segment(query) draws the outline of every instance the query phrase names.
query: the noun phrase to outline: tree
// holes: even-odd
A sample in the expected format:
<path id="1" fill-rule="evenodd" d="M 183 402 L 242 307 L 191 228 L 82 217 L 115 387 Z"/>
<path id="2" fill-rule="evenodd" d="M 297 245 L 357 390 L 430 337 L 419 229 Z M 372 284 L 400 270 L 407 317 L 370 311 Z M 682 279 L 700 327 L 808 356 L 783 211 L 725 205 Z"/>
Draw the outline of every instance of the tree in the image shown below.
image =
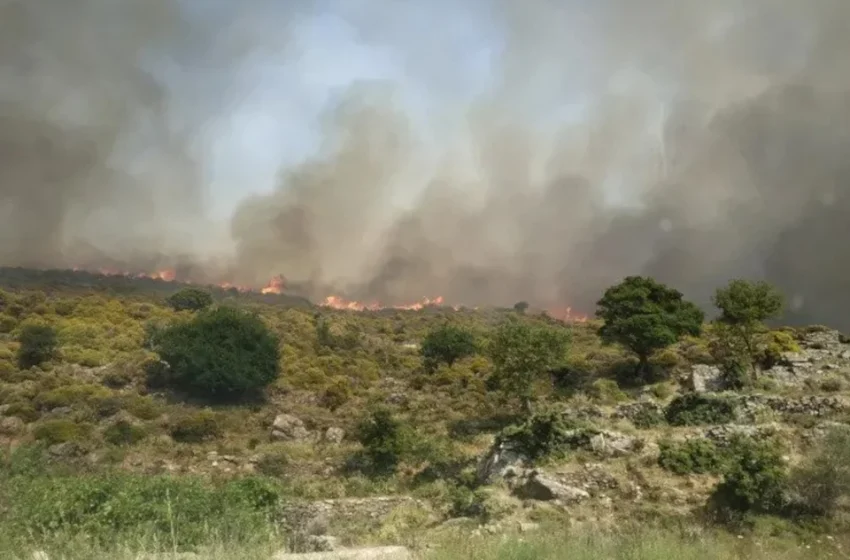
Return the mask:
<path id="1" fill-rule="evenodd" d="M 513 309 L 518 313 L 523 314 L 528 310 L 529 306 L 528 302 L 522 301 L 515 303 L 513 307 Z"/>
<path id="2" fill-rule="evenodd" d="M 442 363 L 452 366 L 456 361 L 475 354 L 479 350 L 474 334 L 467 330 L 451 325 L 444 325 L 428 332 L 421 345 L 420 351 L 425 368 L 429 371 L 435 370 L 438 365 Z"/>
<path id="3" fill-rule="evenodd" d="M 717 289 L 712 302 L 722 312 L 717 322 L 721 328 L 727 330 L 744 348 L 754 376 L 756 372 L 756 358 L 758 354 L 758 338 L 765 330 L 764 321 L 781 315 L 784 305 L 784 298 L 778 290 L 764 281 L 752 282 L 741 279 L 734 279 L 726 287 Z"/>
<path id="4" fill-rule="evenodd" d="M 198 311 L 209 308 L 213 303 L 213 299 L 211 294 L 201 289 L 192 287 L 187 287 L 176 292 L 166 299 L 166 303 L 176 311 L 190 310 L 191 311 Z"/>
<path id="5" fill-rule="evenodd" d="M 696 336 L 700 334 L 705 314 L 694 304 L 683 299 L 682 293 L 650 278 L 639 276 L 629 276 L 617 285 L 608 288 L 597 304 L 596 316 L 605 321 L 599 333 L 605 343 L 619 343 L 633 352 L 639 359 L 638 371 L 642 375 L 648 374 L 649 360 L 652 354 L 673 344 L 686 335 Z"/>
<path id="6" fill-rule="evenodd" d="M 545 325 L 533 325 L 517 320 L 508 320 L 497 328 L 490 345 L 490 356 L 494 366 L 496 375 L 503 390 L 521 400 L 524 413 L 528 415 L 531 411 L 531 400 L 534 380 L 541 374 L 554 367 L 564 358 L 569 340 L 568 332 L 561 328 Z"/>
<path id="7" fill-rule="evenodd" d="M 224 307 L 218 309 L 203 311 L 187 322 L 171 326 L 152 333 L 152 347 L 169 367 L 163 375 L 165 382 L 196 395 L 222 400 L 233 400 L 253 391 L 261 389 L 278 377 L 280 355 L 277 339 L 260 318 L 252 314 L 232 308 Z"/>
<path id="8" fill-rule="evenodd" d="M 411 433 L 408 427 L 393 416 L 388 408 L 379 406 L 372 410 L 368 417 L 359 424 L 357 431 L 357 439 L 364 448 L 365 455 L 369 459 L 371 469 L 377 474 L 389 474 L 394 472 L 399 463 L 411 449 Z"/>
<path id="9" fill-rule="evenodd" d="M 56 330 L 49 325 L 38 323 L 31 323 L 23 326 L 18 337 L 19 346 L 16 358 L 20 369 L 28 369 L 48 361 L 55 357 L 58 344 Z"/>

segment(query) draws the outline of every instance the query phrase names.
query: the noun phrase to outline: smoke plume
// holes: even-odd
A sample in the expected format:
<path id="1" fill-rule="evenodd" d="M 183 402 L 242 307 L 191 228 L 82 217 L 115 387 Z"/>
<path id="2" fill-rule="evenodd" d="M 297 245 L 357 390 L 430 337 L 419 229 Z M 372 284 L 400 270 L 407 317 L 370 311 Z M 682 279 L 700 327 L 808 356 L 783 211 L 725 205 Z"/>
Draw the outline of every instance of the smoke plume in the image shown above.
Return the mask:
<path id="1" fill-rule="evenodd" d="M 850 4 L 843 0 L 651 1 L 605 0 L 600 2 L 477 0 L 423 4 L 370 1 L 347 3 L 340 13 L 366 44 L 392 50 L 429 102 L 425 120 L 404 103 L 401 83 L 356 84 L 327 112 L 320 151 L 306 162 L 281 168 L 275 191 L 244 198 L 226 225 L 210 218 L 204 156 L 198 141 L 205 122 L 228 111 L 227 89 L 253 53 L 285 45 L 296 15 L 273 10 L 271 2 L 243 2 L 228 21 L 188 17 L 175 0 L 113 2 L 108 10 L 97 0 L 6 2 L 0 3 L 0 264 L 76 266 L 114 262 L 133 268 L 180 264 L 183 276 L 259 284 L 278 274 L 316 299 L 337 291 L 351 298 L 395 303 L 435 295 L 466 305 L 510 304 L 522 299 L 543 307 L 568 306 L 589 311 L 605 287 L 631 273 L 649 274 L 671 284 L 705 306 L 714 288 L 735 276 L 774 281 L 791 298 L 790 320 L 850 327 L 850 250 L 850 65 Z M 497 32 L 501 42 L 490 58 L 495 79 L 478 94 L 467 99 L 435 86 L 459 79 L 451 63 L 468 19 Z M 149 70 L 139 52 L 211 71 L 194 73 L 175 91 Z M 282 60 L 299 56 L 296 48 L 280 50 Z M 318 8 L 310 2 L 300 5 L 300 16 Z"/>

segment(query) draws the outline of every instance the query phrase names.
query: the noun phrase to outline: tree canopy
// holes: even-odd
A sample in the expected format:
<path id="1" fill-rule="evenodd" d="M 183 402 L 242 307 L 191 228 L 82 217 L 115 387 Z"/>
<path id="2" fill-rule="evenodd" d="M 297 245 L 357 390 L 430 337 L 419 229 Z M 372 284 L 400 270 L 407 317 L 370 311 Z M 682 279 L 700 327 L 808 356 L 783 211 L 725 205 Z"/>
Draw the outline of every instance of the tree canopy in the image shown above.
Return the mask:
<path id="1" fill-rule="evenodd" d="M 689 335 L 696 336 L 700 334 L 704 316 L 703 311 L 694 304 L 684 299 L 682 293 L 651 278 L 639 276 L 629 276 L 618 284 L 608 288 L 597 304 L 596 316 L 605 321 L 599 334 L 606 343 L 620 343 L 638 356 L 642 374 L 646 371 L 648 360 L 653 353 L 677 342 L 682 336 Z"/>
<path id="2" fill-rule="evenodd" d="M 443 325 L 428 332 L 422 342 L 420 352 L 423 358 L 423 364 L 427 370 L 433 371 L 441 362 L 451 366 L 458 360 L 473 355 L 477 352 L 478 346 L 474 334 L 466 329 L 451 325 Z"/>

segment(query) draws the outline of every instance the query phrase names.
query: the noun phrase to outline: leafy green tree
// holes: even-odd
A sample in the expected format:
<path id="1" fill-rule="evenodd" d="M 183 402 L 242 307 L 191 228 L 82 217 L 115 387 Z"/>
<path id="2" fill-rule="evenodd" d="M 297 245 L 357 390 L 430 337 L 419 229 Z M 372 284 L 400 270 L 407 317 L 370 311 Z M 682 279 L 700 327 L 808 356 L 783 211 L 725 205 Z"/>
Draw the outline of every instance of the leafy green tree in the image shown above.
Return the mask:
<path id="1" fill-rule="evenodd" d="M 517 312 L 521 314 L 525 313 L 529 307 L 529 303 L 525 301 L 521 301 L 516 303 L 513 307 L 513 309 Z"/>
<path id="2" fill-rule="evenodd" d="M 19 347 L 17 353 L 17 364 L 22 369 L 28 369 L 53 359 L 56 355 L 58 345 L 57 334 L 54 328 L 48 325 L 39 323 L 31 323 L 23 326 L 18 336 Z"/>
<path id="3" fill-rule="evenodd" d="M 462 328 L 450 325 L 444 325 L 428 332 L 421 345 L 420 351 L 425 368 L 429 371 L 433 371 L 442 363 L 452 366 L 456 361 L 475 354 L 478 350 L 477 342 L 473 333 Z"/>
<path id="4" fill-rule="evenodd" d="M 252 314 L 232 308 L 224 307 L 201 312 L 186 323 L 177 324 L 152 333 L 152 347 L 169 367 L 163 374 L 165 382 L 196 395 L 223 400 L 234 400 L 250 392 L 261 389 L 276 379 L 279 373 L 279 354 L 278 340 L 260 318 Z"/>
<path id="5" fill-rule="evenodd" d="M 199 288 L 187 287 L 176 292 L 166 299 L 166 303 L 176 311 L 190 310 L 191 311 L 198 311 L 209 308 L 213 303 L 212 295 L 208 292 Z"/>
<path id="6" fill-rule="evenodd" d="M 729 339 L 727 345 L 735 355 L 734 346 L 738 345 L 742 346 L 752 369 L 753 376 L 755 376 L 757 358 L 759 354 L 759 338 L 767 331 L 763 321 L 777 317 L 782 313 L 784 306 L 784 298 L 776 288 L 764 281 L 753 282 L 741 279 L 734 279 L 726 287 L 717 289 L 712 302 L 722 312 L 716 322 L 720 328 L 718 332 L 725 332 Z"/>
<path id="7" fill-rule="evenodd" d="M 535 325 L 516 320 L 509 320 L 498 326 L 490 345 L 490 354 L 500 386 L 508 394 L 517 397 L 521 400 L 524 413 L 530 415 L 534 380 L 539 376 L 555 366 L 564 359 L 569 341 L 569 333 L 564 329 L 547 325 Z"/>
<path id="8" fill-rule="evenodd" d="M 729 459 L 722 470 L 723 480 L 715 487 L 710 501 L 720 513 L 731 514 L 755 513 L 772 514 L 780 513 L 788 503 L 789 475 L 783 458 L 781 444 L 772 440 L 756 440 L 740 436 L 731 441 L 728 450 Z"/>
<path id="9" fill-rule="evenodd" d="M 682 293 L 649 277 L 629 276 L 618 284 L 608 288 L 597 304 L 596 316 L 605 321 L 599 333 L 605 343 L 619 343 L 633 352 L 639 359 L 639 374 L 646 375 L 649 370 L 649 358 L 657 351 L 672 345 L 685 335 L 698 336 L 701 331 L 704 314 L 696 305 L 683 299 Z"/>

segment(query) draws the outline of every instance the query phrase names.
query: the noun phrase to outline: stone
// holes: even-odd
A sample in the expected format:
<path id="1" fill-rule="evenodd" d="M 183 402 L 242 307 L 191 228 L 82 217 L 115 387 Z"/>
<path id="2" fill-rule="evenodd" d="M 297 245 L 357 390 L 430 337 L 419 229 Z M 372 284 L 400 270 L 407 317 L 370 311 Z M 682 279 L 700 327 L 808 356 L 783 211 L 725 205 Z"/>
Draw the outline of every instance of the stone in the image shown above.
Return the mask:
<path id="1" fill-rule="evenodd" d="M 280 414 L 275 417 L 272 427 L 272 431 L 271 435 L 273 439 L 285 441 L 302 441 L 307 439 L 311 436 L 304 425 L 303 421 L 296 417 L 288 414 Z"/>
<path id="2" fill-rule="evenodd" d="M 48 449 L 48 453 L 55 458 L 65 458 L 78 457 L 85 454 L 85 450 L 81 448 L 81 446 L 75 442 L 67 442 L 51 445 Z"/>
<path id="3" fill-rule="evenodd" d="M 590 450 L 600 455 L 608 457 L 616 457 L 628 455 L 636 451 L 639 445 L 639 439 L 618 432 L 608 431 L 602 431 L 590 437 Z"/>
<path id="4" fill-rule="evenodd" d="M 283 552 L 275 554 L 271 560 L 413 560 L 413 556 L 408 548 L 400 546 L 385 546 L 383 547 L 375 547 L 356 549 L 345 549 L 327 552 L 295 553 L 287 553 Z"/>
<path id="5" fill-rule="evenodd" d="M 487 484 L 506 477 L 506 475 L 515 476 L 521 474 L 523 465 L 529 464 L 529 458 L 517 450 L 515 446 L 507 442 L 503 442 L 494 446 L 482 460 L 477 469 L 477 477 L 480 483 Z"/>
<path id="6" fill-rule="evenodd" d="M 311 552 L 325 552 L 337 550 L 339 547 L 337 538 L 329 535 L 308 535 L 305 539 L 305 550 Z"/>
<path id="7" fill-rule="evenodd" d="M 0 418 L 0 434 L 5 435 L 19 435 L 25 428 L 25 424 L 23 420 L 14 416 Z"/>
<path id="8" fill-rule="evenodd" d="M 537 523 L 531 522 L 520 522 L 518 528 L 521 533 L 535 532 L 539 530 L 541 526 Z"/>
<path id="9" fill-rule="evenodd" d="M 538 472 L 533 472 L 525 481 L 522 485 L 517 487 L 514 492 L 518 498 L 543 501 L 551 501 L 556 500 L 565 504 L 572 504 L 580 502 L 590 498 L 590 494 L 585 490 L 565 485 L 549 476 Z"/>
<path id="10" fill-rule="evenodd" d="M 326 431 L 324 435 L 324 441 L 329 443 L 338 445 L 343 441 L 345 436 L 345 432 L 343 429 L 336 427 L 329 427 Z"/>
<path id="11" fill-rule="evenodd" d="M 703 364 L 697 364 L 691 367 L 690 381 L 693 391 L 699 393 L 710 392 L 714 392 L 723 390 L 725 385 L 722 372 L 719 367 Z"/>

